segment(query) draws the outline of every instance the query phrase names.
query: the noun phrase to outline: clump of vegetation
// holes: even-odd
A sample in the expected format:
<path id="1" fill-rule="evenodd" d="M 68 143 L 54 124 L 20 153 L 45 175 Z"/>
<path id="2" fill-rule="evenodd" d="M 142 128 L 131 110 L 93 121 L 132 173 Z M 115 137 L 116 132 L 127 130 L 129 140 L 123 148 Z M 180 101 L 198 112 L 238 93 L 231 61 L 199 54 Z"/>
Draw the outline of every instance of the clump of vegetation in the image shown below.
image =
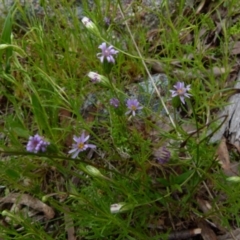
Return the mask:
<path id="1" fill-rule="evenodd" d="M 84 4 L 84 16 L 80 20 L 67 1 L 61 0 L 59 4 L 60 8 L 42 5 L 47 13 L 42 21 L 36 16 L 28 17 L 16 3 L 3 23 L 0 48 L 0 78 L 1 134 L 0 140 L 1 212 L 0 237 L 6 239 L 199 239 L 206 234 L 203 229 L 208 229 L 212 236 L 221 235 L 239 227 L 239 190 L 238 178 L 229 178 L 220 156 L 215 156 L 219 145 L 210 141 L 212 135 L 219 127 L 216 118 L 217 111 L 225 106 L 239 68 L 236 62 L 237 54 L 231 50 L 234 22 L 237 18 L 238 0 L 231 0 L 226 7 L 223 0 L 197 3 L 190 6 L 182 0 L 171 6 L 164 0 L 159 8 L 144 8 L 137 2 L 123 7 L 119 1 L 114 5 L 109 1 L 95 1 L 94 11 Z M 149 29 L 145 21 L 150 16 L 157 17 L 156 25 Z M 13 17 L 17 11 L 22 14 L 23 25 Z M 239 152 L 231 147 L 232 161 L 237 159 Z M 231 149 L 224 147 L 225 152 Z"/>

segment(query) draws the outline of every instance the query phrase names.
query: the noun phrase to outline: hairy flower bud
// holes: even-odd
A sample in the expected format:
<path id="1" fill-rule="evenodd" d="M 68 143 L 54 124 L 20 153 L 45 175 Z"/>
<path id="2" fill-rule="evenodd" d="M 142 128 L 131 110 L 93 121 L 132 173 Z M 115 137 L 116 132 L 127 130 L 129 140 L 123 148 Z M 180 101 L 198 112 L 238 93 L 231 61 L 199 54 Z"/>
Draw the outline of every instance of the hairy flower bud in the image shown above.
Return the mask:
<path id="1" fill-rule="evenodd" d="M 83 17 L 82 20 L 82 22 L 88 30 L 89 30 L 93 33 L 97 35 L 100 35 L 100 33 L 97 27 L 89 18 L 85 17 Z"/>

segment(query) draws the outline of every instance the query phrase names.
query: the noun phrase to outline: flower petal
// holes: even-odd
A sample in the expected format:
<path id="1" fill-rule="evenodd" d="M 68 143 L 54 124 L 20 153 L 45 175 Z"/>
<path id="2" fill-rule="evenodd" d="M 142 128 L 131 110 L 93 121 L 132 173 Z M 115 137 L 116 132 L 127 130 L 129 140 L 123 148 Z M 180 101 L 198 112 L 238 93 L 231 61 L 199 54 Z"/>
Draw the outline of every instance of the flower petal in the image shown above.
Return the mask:
<path id="1" fill-rule="evenodd" d="M 76 158 L 80 152 L 80 150 L 76 151 L 72 156 L 72 158 Z"/>
<path id="2" fill-rule="evenodd" d="M 85 142 L 89 139 L 90 135 L 87 135 L 84 139 L 83 143 L 84 142 Z"/>
<path id="3" fill-rule="evenodd" d="M 92 144 L 88 144 L 88 148 L 96 148 L 96 145 Z"/>
<path id="4" fill-rule="evenodd" d="M 79 150 L 75 148 L 72 149 L 67 152 L 70 154 L 71 154 Z"/>
<path id="5" fill-rule="evenodd" d="M 183 104 L 185 104 L 184 96 L 180 96 L 180 99 Z"/>

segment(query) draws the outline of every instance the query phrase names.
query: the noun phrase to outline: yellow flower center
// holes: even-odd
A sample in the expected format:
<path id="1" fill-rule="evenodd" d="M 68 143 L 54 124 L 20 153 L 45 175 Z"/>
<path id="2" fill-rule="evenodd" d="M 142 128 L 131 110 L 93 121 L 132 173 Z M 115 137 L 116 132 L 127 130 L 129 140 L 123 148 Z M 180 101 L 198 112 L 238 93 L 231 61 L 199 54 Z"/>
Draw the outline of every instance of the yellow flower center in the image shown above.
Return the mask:
<path id="1" fill-rule="evenodd" d="M 136 111 L 137 107 L 134 105 L 132 105 L 131 108 L 132 111 Z"/>
<path id="2" fill-rule="evenodd" d="M 178 89 L 177 92 L 180 96 L 181 95 L 184 94 L 184 90 L 181 88 L 182 89 Z"/>
<path id="3" fill-rule="evenodd" d="M 85 148 L 84 147 L 84 143 L 82 142 L 78 144 L 78 148 L 81 149 Z"/>

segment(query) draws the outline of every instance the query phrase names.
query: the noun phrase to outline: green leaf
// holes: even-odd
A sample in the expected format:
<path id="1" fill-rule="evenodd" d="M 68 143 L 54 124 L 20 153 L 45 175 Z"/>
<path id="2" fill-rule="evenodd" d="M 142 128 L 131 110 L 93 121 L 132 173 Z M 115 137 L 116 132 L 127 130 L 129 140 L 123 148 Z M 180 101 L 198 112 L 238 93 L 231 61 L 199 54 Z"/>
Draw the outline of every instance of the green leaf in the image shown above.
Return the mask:
<path id="1" fill-rule="evenodd" d="M 12 179 L 15 180 L 19 179 L 20 177 L 19 173 L 12 169 L 7 169 L 5 172 L 6 175 Z"/>
<path id="2" fill-rule="evenodd" d="M 174 108 L 178 108 L 181 104 L 181 101 L 179 97 L 177 96 L 175 97 L 173 97 L 172 100 L 172 105 Z"/>
<path id="3" fill-rule="evenodd" d="M 45 110 L 42 105 L 38 95 L 37 94 L 33 94 L 31 99 L 32 101 L 33 111 L 35 120 L 36 120 L 40 129 L 45 130 L 50 130 L 49 127 L 48 122 L 48 118 Z"/>
<path id="4" fill-rule="evenodd" d="M 7 44 L 0 44 L 0 51 L 6 49 L 6 52 L 8 48 L 11 48 L 12 51 L 13 49 L 17 52 L 22 55 L 25 55 L 25 52 L 19 47 L 15 45 Z"/>
<path id="5" fill-rule="evenodd" d="M 162 184 L 163 186 L 168 187 L 170 184 L 170 182 L 163 178 L 158 178 L 158 180 L 157 178 L 158 182 Z"/>
<path id="6" fill-rule="evenodd" d="M 180 175 L 176 176 L 172 176 L 171 179 L 171 184 L 181 185 L 182 184 L 186 181 L 192 176 L 190 175 L 193 175 L 195 171 L 194 170 L 190 170 Z"/>
<path id="7" fill-rule="evenodd" d="M 176 184 L 175 184 L 171 186 L 171 190 L 173 191 L 177 190 L 181 193 L 182 193 L 182 189 L 180 185 Z"/>
<path id="8" fill-rule="evenodd" d="M 29 137 L 29 132 L 26 130 L 22 128 L 18 127 L 15 127 L 12 129 L 15 134 L 16 132 L 16 135 L 20 137 L 27 138 Z"/>

